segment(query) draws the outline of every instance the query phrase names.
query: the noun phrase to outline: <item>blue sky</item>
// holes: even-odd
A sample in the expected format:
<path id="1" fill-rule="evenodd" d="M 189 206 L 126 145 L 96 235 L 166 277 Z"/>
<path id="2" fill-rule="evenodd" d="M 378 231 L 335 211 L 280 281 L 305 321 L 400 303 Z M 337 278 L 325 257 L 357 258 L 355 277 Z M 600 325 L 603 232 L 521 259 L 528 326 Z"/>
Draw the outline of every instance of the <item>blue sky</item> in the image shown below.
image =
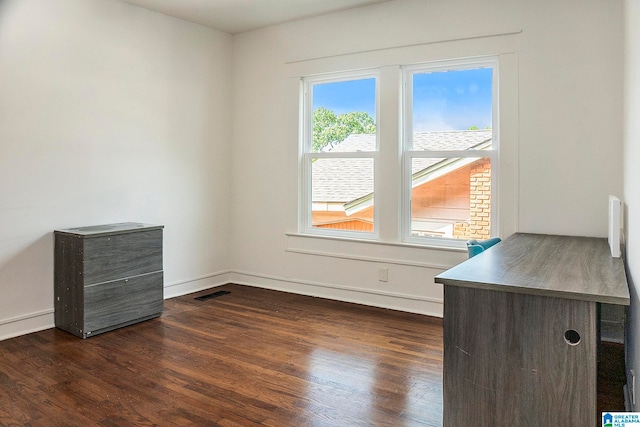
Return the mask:
<path id="1" fill-rule="evenodd" d="M 366 112 L 375 118 L 375 79 L 369 78 L 370 79 L 353 80 L 314 85 L 313 94 L 313 110 L 322 106 L 339 114 L 355 111 L 362 111 Z"/>
<path id="2" fill-rule="evenodd" d="M 491 127 L 492 97 L 492 70 L 488 68 L 478 69 L 435 72 L 414 75 L 414 88 L 413 121 L 414 131 L 453 130 L 462 130 L 474 126 L 481 129 Z M 339 114 L 351 111 L 365 111 L 374 117 L 375 111 L 375 79 L 366 79 L 314 85 L 313 102 L 313 109 L 323 106 Z"/>

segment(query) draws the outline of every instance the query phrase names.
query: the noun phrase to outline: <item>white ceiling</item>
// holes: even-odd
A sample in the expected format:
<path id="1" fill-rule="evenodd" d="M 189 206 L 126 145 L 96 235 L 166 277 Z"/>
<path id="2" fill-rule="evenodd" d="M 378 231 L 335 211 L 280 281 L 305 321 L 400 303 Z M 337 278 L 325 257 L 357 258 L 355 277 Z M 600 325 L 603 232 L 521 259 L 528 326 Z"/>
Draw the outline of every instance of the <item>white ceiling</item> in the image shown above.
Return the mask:
<path id="1" fill-rule="evenodd" d="M 234 34 L 281 23 L 371 4 L 386 2 L 392 0 L 121 0 L 128 3 L 210 27 L 229 33 Z"/>

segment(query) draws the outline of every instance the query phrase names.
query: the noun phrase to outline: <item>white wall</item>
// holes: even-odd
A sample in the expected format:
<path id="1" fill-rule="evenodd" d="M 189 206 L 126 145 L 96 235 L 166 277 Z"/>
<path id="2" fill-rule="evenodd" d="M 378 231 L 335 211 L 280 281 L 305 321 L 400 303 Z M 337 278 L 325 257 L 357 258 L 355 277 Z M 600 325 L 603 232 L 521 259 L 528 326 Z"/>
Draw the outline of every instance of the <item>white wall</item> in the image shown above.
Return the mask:
<path id="1" fill-rule="evenodd" d="M 509 89 L 517 98 L 513 109 L 502 111 L 516 127 L 515 133 L 501 141 L 515 155 L 513 179 L 502 184 L 516 186 L 515 198 L 500 202 L 515 205 L 515 218 L 506 235 L 512 230 L 606 237 L 608 194 L 622 194 L 622 97 L 623 53 L 622 4 L 608 0 L 568 1 L 545 0 L 447 1 L 400 0 L 272 27 L 234 36 L 233 174 L 232 223 L 234 280 L 279 289 L 433 314 L 441 314 L 442 289 L 433 283 L 433 276 L 467 257 L 464 253 L 434 251 L 389 245 L 337 242 L 286 235 L 297 230 L 298 83 L 295 74 L 299 69 L 328 71 L 352 68 L 354 64 L 369 64 L 378 54 L 383 62 L 396 52 L 420 51 L 420 58 L 483 54 L 492 49 L 514 53 L 517 72 Z M 389 283 L 377 282 L 377 267 L 389 265 Z"/>
<path id="2" fill-rule="evenodd" d="M 0 8 L 0 338 L 53 325 L 53 229 L 129 221 L 165 224 L 165 296 L 221 282 L 228 265 L 229 181 L 231 36 L 117 1 L 71 0 L 2 0 Z"/>
<path id="3" fill-rule="evenodd" d="M 505 109 L 507 162 L 502 170 L 511 170 L 514 178 L 502 184 L 514 193 L 502 201 L 510 215 L 503 237 L 514 230 L 606 236 L 608 194 L 622 194 L 622 118 L 623 4 L 606 0 L 569 1 L 475 0 L 399 0 L 232 36 L 112 0 L 0 0 L 0 338 L 52 325 L 53 229 L 122 221 L 138 221 L 165 224 L 166 297 L 230 281 L 431 314 L 442 314 L 442 291 L 432 276 L 467 258 L 464 252 L 431 250 L 395 245 L 389 227 L 383 234 L 386 245 L 302 238 L 289 234 L 297 231 L 298 84 L 293 71 L 320 65 L 348 69 L 354 59 L 375 60 L 378 54 L 419 52 L 420 60 L 496 52 L 510 54 L 509 94 L 516 100 Z M 377 281 L 377 268 L 389 266 L 389 283 Z M 386 194 L 392 200 L 395 183 L 384 183 Z M 397 208 L 392 202 L 380 208 L 390 212 Z M 387 93 L 387 107 L 397 94 Z"/>
<path id="4" fill-rule="evenodd" d="M 625 219 L 626 261 L 631 297 L 630 315 L 627 322 L 628 326 L 627 355 L 626 364 L 628 385 L 633 384 L 629 373 L 632 369 L 638 374 L 640 367 L 640 294 L 638 286 L 640 285 L 640 193 L 639 189 L 640 177 L 640 24 L 640 2 L 636 0 L 625 0 L 625 22 L 626 26 L 625 53 L 625 92 L 624 161 L 624 185 Z M 636 405 L 629 409 L 637 412 L 640 405 L 638 401 L 640 391 L 638 383 L 635 390 L 636 396 Z M 637 377 L 636 382 L 640 381 Z"/>

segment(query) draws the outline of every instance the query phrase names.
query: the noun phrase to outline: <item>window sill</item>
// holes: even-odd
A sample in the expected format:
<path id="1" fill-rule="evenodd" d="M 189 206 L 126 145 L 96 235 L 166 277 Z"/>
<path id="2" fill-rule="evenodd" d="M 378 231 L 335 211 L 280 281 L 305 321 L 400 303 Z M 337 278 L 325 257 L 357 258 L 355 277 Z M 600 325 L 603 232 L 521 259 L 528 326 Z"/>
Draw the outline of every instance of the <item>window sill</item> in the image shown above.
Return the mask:
<path id="1" fill-rule="evenodd" d="M 455 247 L 394 242 L 386 242 L 361 239 L 314 235 L 298 233 L 285 233 L 287 237 L 287 252 L 309 255 L 320 256 L 360 261 L 410 266 L 443 270 L 453 267 L 467 258 L 467 251 L 465 247 Z"/>

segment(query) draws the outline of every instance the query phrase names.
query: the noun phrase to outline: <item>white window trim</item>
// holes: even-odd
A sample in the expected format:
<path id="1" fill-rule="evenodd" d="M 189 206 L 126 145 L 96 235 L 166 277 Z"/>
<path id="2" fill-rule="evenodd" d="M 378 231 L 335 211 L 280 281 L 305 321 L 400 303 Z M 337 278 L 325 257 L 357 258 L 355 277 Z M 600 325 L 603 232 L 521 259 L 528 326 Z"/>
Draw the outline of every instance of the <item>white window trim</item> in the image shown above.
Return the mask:
<path id="1" fill-rule="evenodd" d="M 375 151 L 363 152 L 313 152 L 313 125 L 312 88 L 314 84 L 318 84 L 354 80 L 375 78 L 375 118 L 376 127 L 379 127 L 380 95 L 380 74 L 378 69 L 365 70 L 333 73 L 303 77 L 300 81 L 300 119 L 301 123 L 299 141 L 299 200 L 298 231 L 303 234 L 321 236 L 370 240 L 378 240 L 380 235 L 380 210 L 374 206 L 373 217 L 373 232 L 362 232 L 320 228 L 312 226 L 312 158 L 348 158 L 373 159 L 374 187 L 373 197 L 374 203 L 379 203 L 379 173 L 380 133 L 378 128 L 376 135 Z"/>
<path id="2" fill-rule="evenodd" d="M 494 132 L 500 132 L 499 177 L 495 176 L 491 183 L 500 191 L 500 201 L 492 203 L 493 211 L 497 216 L 495 235 L 505 238 L 518 231 L 521 187 L 519 165 L 519 37 L 521 29 L 508 32 L 461 39 L 442 40 L 364 51 L 337 54 L 314 58 L 293 58 L 286 63 L 286 72 L 290 79 L 290 93 L 298 96 L 297 110 L 302 114 L 303 100 L 300 79 L 310 76 L 319 76 L 349 70 L 368 70 L 379 69 L 385 81 L 392 79 L 392 88 L 385 83 L 381 84 L 379 96 L 386 104 L 378 103 L 378 135 L 381 151 L 385 156 L 380 158 L 378 170 L 386 174 L 383 181 L 378 173 L 376 177 L 376 211 L 381 214 L 379 220 L 381 237 L 377 240 L 366 240 L 361 236 L 343 237 L 307 234 L 301 226 L 301 208 L 304 204 L 302 187 L 298 183 L 298 215 L 292 215 L 288 234 L 298 244 L 288 243 L 294 250 L 301 241 L 314 247 L 320 242 L 327 242 L 327 251 L 337 250 L 341 242 L 355 242 L 344 252 L 354 256 L 370 249 L 380 247 L 405 248 L 409 251 L 416 251 L 423 256 L 439 258 L 452 251 L 466 251 L 466 248 L 443 247 L 441 240 L 431 245 L 424 242 L 414 244 L 403 241 L 402 220 L 402 145 L 400 141 L 401 126 L 399 108 L 402 108 L 400 64 L 434 64 L 439 61 L 449 61 L 455 58 L 499 58 L 499 91 L 497 100 L 500 110 L 500 128 L 494 128 Z M 302 119 L 299 118 L 298 141 L 302 141 Z M 300 184 L 302 172 L 298 169 L 298 174 L 291 177 Z M 302 157 L 302 150 L 298 149 L 298 158 Z M 397 153 L 393 158 L 389 157 L 391 152 Z M 299 159 L 298 166 L 303 165 Z"/>

